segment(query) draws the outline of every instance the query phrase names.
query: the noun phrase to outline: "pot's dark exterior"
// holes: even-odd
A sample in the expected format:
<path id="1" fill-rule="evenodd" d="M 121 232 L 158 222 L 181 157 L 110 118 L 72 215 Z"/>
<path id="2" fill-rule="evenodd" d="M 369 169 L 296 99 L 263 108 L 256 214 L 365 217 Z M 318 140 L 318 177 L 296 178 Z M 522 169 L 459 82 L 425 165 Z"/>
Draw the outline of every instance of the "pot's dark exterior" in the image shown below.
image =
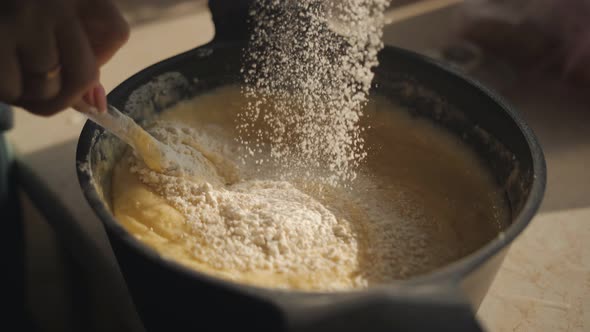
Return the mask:
<path id="1" fill-rule="evenodd" d="M 504 103 L 481 86 L 417 54 L 387 46 L 381 53 L 381 63 L 376 76 L 376 90 L 410 107 L 416 116 L 429 117 L 463 138 L 487 163 L 500 184 L 504 186 L 512 209 L 513 223 L 504 234 L 469 256 L 429 275 L 361 292 L 330 294 L 310 294 L 269 290 L 235 284 L 207 276 L 164 259 L 129 235 L 113 218 L 98 192 L 108 192 L 108 176 L 97 175 L 95 159 L 104 157 L 95 146 L 105 135 L 93 138 L 100 129 L 92 123 L 87 123 L 80 137 L 77 154 L 79 164 L 89 160 L 95 181 L 83 167 L 78 170 L 80 183 L 89 202 L 103 222 L 135 303 L 147 329 L 156 331 L 193 330 L 232 330 L 243 328 L 270 331 L 290 330 L 323 331 L 337 329 L 341 331 L 395 331 L 451 328 L 455 330 L 477 330 L 471 309 L 477 309 L 489 287 L 512 241 L 527 226 L 539 207 L 544 192 L 546 171 L 542 152 L 533 134 L 520 117 Z M 109 102 L 123 110 L 131 93 L 161 74 L 172 71 L 180 73 L 192 83 L 174 98 L 186 97 L 238 80 L 242 44 L 214 42 L 147 68 L 126 81 L 109 94 Z"/>

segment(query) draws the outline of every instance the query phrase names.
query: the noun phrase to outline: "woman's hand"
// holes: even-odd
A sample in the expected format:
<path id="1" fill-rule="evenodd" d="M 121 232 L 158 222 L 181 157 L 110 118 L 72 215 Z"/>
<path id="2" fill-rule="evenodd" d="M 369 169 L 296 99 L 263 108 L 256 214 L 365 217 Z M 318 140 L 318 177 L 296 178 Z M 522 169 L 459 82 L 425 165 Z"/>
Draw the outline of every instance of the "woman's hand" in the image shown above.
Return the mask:
<path id="1" fill-rule="evenodd" d="M 127 40 L 129 35 L 129 26 L 111 0 L 0 0 L 0 34 L 4 43 L 0 49 L 0 101 L 19 106 L 39 115 L 51 115 L 70 106 L 82 98 L 82 96 L 98 83 L 99 70 Z"/>
<path id="2" fill-rule="evenodd" d="M 561 79 L 566 79 L 585 86 L 590 83 L 590 27 L 588 23 L 590 19 L 590 2 L 586 0 L 558 0 L 542 1 L 526 0 L 517 2 L 490 0 L 479 3 L 480 8 L 474 6 L 473 12 L 490 13 L 494 15 L 475 15 L 464 28 L 464 36 L 479 45 L 486 51 L 516 65 L 518 68 L 533 71 L 542 70 L 550 74 L 554 74 Z M 520 18 L 514 22 L 510 19 L 513 15 Z M 486 7 L 495 8 L 496 4 L 501 9 L 491 10 Z"/>

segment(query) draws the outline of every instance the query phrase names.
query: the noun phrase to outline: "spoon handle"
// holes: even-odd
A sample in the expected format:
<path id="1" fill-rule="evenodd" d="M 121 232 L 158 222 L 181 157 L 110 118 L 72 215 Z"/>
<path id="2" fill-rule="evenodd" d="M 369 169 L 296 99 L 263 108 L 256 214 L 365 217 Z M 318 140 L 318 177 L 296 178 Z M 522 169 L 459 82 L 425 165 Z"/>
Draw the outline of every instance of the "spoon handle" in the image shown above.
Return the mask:
<path id="1" fill-rule="evenodd" d="M 91 120 L 104 128 L 122 140 L 134 149 L 141 157 L 150 169 L 157 171 L 162 171 L 170 167 L 167 147 L 158 141 L 140 126 L 130 117 L 122 113 L 117 109 L 111 105 L 107 105 L 107 111 L 101 112 L 95 107 L 90 105 L 82 100 L 73 106 L 74 109 L 84 114 Z"/>
<path id="2" fill-rule="evenodd" d="M 112 133 L 135 149 L 136 147 L 134 137 L 131 135 L 139 130 L 143 131 L 143 128 L 139 127 L 135 121 L 128 116 L 122 113 L 117 109 L 111 105 L 107 105 L 107 109 L 105 112 L 101 112 L 95 107 L 88 104 L 83 101 L 81 101 L 73 106 L 74 109 L 86 115 L 90 119 Z"/>

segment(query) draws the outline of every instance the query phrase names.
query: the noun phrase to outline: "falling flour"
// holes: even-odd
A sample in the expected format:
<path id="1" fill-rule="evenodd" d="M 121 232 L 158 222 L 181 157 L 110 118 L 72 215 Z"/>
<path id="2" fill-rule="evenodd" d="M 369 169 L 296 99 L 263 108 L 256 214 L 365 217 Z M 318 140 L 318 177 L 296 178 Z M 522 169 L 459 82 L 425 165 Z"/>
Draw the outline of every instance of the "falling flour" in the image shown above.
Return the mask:
<path id="1" fill-rule="evenodd" d="M 463 157 L 471 170 L 476 169 L 477 157 L 464 156 L 453 140 L 398 112 L 376 112 L 380 107 L 391 109 L 391 104 L 381 102 L 367 106 L 377 54 L 381 47 L 382 17 L 389 0 L 258 0 L 252 10 L 255 25 L 243 68 L 245 83 L 242 88 L 226 87 L 177 106 L 162 115 L 171 114 L 173 122 L 159 122 L 150 130 L 154 137 L 175 151 L 177 168 L 155 173 L 130 151 L 115 170 L 113 178 L 113 207 L 116 217 L 139 238 L 153 246 L 163 255 L 215 276 L 259 286 L 321 291 L 359 288 L 405 278 L 432 270 L 471 252 L 495 234 L 495 228 L 485 233 L 483 220 L 495 221 L 497 217 L 488 195 L 492 181 L 476 172 L 466 172 L 459 166 Z M 365 136 L 360 122 L 364 109 L 373 110 L 369 123 L 378 134 Z M 365 145 L 389 148 L 367 155 Z M 472 215 L 458 211 L 466 208 Z"/>
<path id="2" fill-rule="evenodd" d="M 357 169 L 366 156 L 363 135 L 364 129 L 359 124 L 363 108 L 366 103 L 373 76 L 372 68 L 378 64 L 377 55 L 382 46 L 383 13 L 390 0 L 257 0 L 251 13 L 255 24 L 249 45 L 245 53 L 245 63 L 242 70 L 245 82 L 243 93 L 249 100 L 245 110 L 239 115 L 238 127 L 241 141 L 247 149 L 250 157 L 258 164 L 273 163 L 285 175 L 305 175 L 331 185 L 346 184 L 355 178 Z"/>

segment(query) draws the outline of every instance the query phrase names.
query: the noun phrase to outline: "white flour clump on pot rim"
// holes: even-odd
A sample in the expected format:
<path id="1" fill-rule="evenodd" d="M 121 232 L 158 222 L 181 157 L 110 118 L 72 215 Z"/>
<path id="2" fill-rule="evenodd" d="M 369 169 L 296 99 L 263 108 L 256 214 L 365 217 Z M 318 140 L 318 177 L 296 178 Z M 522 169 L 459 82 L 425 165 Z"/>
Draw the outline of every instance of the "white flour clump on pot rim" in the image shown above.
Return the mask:
<path id="1" fill-rule="evenodd" d="M 281 168 L 282 174 L 314 177 L 331 185 L 344 184 L 356 178 L 356 170 L 366 156 L 363 137 L 364 128 L 359 125 L 363 107 L 366 103 L 373 76 L 372 68 L 378 64 L 377 55 L 382 46 L 383 13 L 390 0 L 299 0 L 293 1 L 257 0 L 251 12 L 255 26 L 245 56 L 245 63 L 242 70 L 245 82 L 243 93 L 249 100 L 246 109 L 239 115 L 238 127 L 241 142 L 247 149 L 251 158 L 258 164 L 270 162 Z"/>

